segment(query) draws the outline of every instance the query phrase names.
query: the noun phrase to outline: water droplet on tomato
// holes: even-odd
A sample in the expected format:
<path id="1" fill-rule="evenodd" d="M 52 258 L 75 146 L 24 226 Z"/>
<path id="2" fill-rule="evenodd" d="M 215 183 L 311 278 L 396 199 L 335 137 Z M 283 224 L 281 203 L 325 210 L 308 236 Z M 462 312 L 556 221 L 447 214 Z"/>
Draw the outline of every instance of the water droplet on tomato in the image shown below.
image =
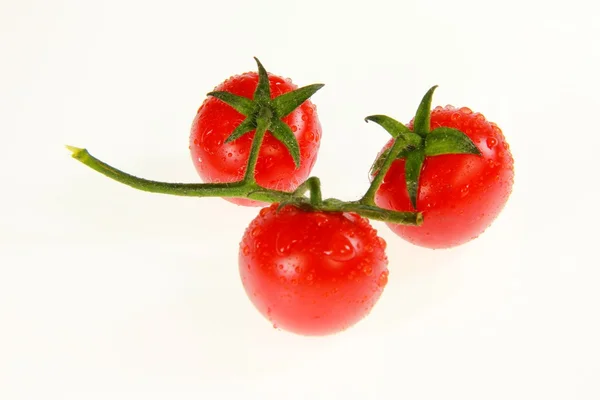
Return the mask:
<path id="1" fill-rule="evenodd" d="M 296 273 L 300 273 L 301 270 L 299 266 L 296 266 L 294 269 L 294 270 Z"/>
<path id="2" fill-rule="evenodd" d="M 316 213 L 312 215 L 314 216 L 313 217 L 316 222 L 317 226 L 320 227 L 324 224 L 326 224 L 329 220 L 327 216 L 323 213 Z"/>
<path id="3" fill-rule="evenodd" d="M 314 278 L 314 275 L 311 273 L 310 273 L 306 276 L 306 280 L 310 282 L 311 284 Z"/>
<path id="4" fill-rule="evenodd" d="M 307 121 L 308 119 L 309 118 L 305 115 L 302 115 L 301 119 L 303 120 L 301 121 Z"/>
<path id="5" fill-rule="evenodd" d="M 202 139 L 203 149 L 207 152 L 211 154 L 213 154 L 212 148 L 211 144 L 213 135 L 212 134 L 213 130 L 208 130 L 202 135 Z"/>
<path id="6" fill-rule="evenodd" d="M 496 146 L 498 142 L 496 138 L 494 137 L 488 137 L 486 141 L 487 146 L 490 150 L 491 149 Z"/>
<path id="7" fill-rule="evenodd" d="M 294 278 L 294 279 L 291 280 L 292 285 L 296 285 L 298 284 L 298 280 Z"/>
<path id="8" fill-rule="evenodd" d="M 336 261 L 342 262 L 347 261 L 353 258 L 356 254 L 355 249 L 352 243 L 349 238 L 344 235 L 340 233 L 335 233 L 331 238 L 327 248 L 323 253 L 331 258 Z"/>
<path id="9" fill-rule="evenodd" d="M 292 132 L 296 132 L 298 128 L 297 127 L 296 125 L 292 125 L 291 128 Z"/>
<path id="10" fill-rule="evenodd" d="M 463 198 L 468 195 L 469 191 L 469 185 L 467 185 L 460 189 L 461 198 Z"/>
<path id="11" fill-rule="evenodd" d="M 296 237 L 289 231 L 282 231 L 277 234 L 276 241 L 276 250 L 278 254 L 283 256 L 288 255 L 290 251 L 292 246 L 298 241 Z"/>
<path id="12" fill-rule="evenodd" d="M 311 131 L 310 130 L 307 134 L 307 140 L 312 142 L 313 141 L 315 140 L 315 136 L 313 132 Z"/>
<path id="13" fill-rule="evenodd" d="M 195 144 L 193 145 L 198 145 L 198 139 L 194 139 L 193 143 Z"/>
<path id="14" fill-rule="evenodd" d="M 269 208 L 264 208 L 260 210 L 259 214 L 261 217 L 265 217 L 265 215 L 269 212 Z"/>
<path id="15" fill-rule="evenodd" d="M 246 245 L 244 245 L 242 249 L 242 251 L 243 255 L 248 256 L 250 254 L 250 250 L 248 246 Z"/>
<path id="16" fill-rule="evenodd" d="M 227 155 L 227 157 L 230 157 L 228 158 L 232 157 L 232 153 L 230 151 Z"/>
<path id="17" fill-rule="evenodd" d="M 261 229 L 259 227 L 255 227 L 251 232 L 252 237 L 255 237 L 261 233 Z"/>
<path id="18" fill-rule="evenodd" d="M 388 281 L 388 277 L 389 273 L 388 271 L 383 271 L 380 275 L 377 281 L 377 285 L 380 287 L 385 287 Z"/>
<path id="19" fill-rule="evenodd" d="M 367 266 L 364 266 L 362 271 L 368 276 L 372 274 L 373 270 L 371 266 L 369 265 L 365 265 Z"/>
<path id="20" fill-rule="evenodd" d="M 377 240 L 380 247 L 384 250 L 386 249 L 387 245 L 386 241 L 383 238 L 379 237 L 378 236 Z"/>

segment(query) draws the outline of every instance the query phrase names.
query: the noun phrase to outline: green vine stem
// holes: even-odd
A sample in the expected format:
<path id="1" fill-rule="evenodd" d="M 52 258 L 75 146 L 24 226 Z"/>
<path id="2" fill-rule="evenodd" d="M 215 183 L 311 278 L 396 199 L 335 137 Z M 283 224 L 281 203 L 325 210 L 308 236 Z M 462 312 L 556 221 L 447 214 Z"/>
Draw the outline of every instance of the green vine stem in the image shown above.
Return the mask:
<path id="1" fill-rule="evenodd" d="M 422 213 L 392 211 L 358 201 L 345 202 L 337 199 L 321 199 L 320 180 L 316 177 L 311 177 L 301 184 L 295 192 L 287 192 L 268 189 L 257 184 L 254 179 L 230 183 L 205 183 L 199 184 L 159 182 L 136 177 L 113 167 L 94 157 L 85 149 L 70 146 L 66 146 L 72 153 L 72 157 L 92 169 L 116 181 L 136 189 L 148 192 L 182 196 L 199 197 L 242 197 L 270 203 L 287 203 L 327 212 L 353 212 L 370 219 L 399 224 L 410 225 L 420 225 L 423 221 Z M 307 190 L 311 193 L 309 198 L 303 197 Z M 252 148 L 257 154 L 260 146 L 258 145 Z"/>
<path id="2" fill-rule="evenodd" d="M 139 190 L 150 192 L 182 196 L 205 197 L 224 197 L 245 198 L 269 203 L 290 204 L 305 208 L 330 212 L 353 212 L 368 218 L 392 223 L 408 225 L 422 225 L 423 217 L 420 212 L 400 212 L 381 208 L 375 205 L 374 196 L 391 164 L 405 150 L 421 140 L 416 134 L 411 134 L 418 138 L 416 142 L 407 128 L 388 117 L 382 116 L 372 116 L 367 119 L 402 132 L 395 135 L 396 140 L 367 192 L 360 200 L 347 202 L 336 199 L 322 199 L 320 179 L 316 177 L 310 177 L 293 192 L 288 192 L 273 190 L 260 186 L 255 180 L 255 171 L 260 149 L 267 131 L 287 148 L 296 166 L 300 167 L 300 151 L 298 143 L 291 129 L 281 119 L 297 108 L 321 88 L 323 84 L 316 84 L 305 86 L 271 99 L 268 74 L 261 62 L 255 58 L 258 69 L 258 83 L 252 99 L 221 91 L 207 93 L 232 107 L 247 118 L 237 126 L 225 142 L 230 142 L 254 130 L 254 134 L 245 173 L 241 181 L 229 183 L 209 183 L 195 184 L 159 182 L 136 177 L 115 168 L 94 157 L 85 149 L 67 146 L 72 153 L 72 157 L 98 172 L 114 180 Z M 309 191 L 309 198 L 304 196 Z"/>
<path id="3" fill-rule="evenodd" d="M 293 195 L 299 197 L 304 195 L 308 190 L 310 194 L 310 202 L 312 205 L 319 206 L 323 204 L 320 184 L 320 179 L 317 177 L 310 177 L 304 182 L 294 191 Z"/>
<path id="4" fill-rule="evenodd" d="M 403 137 L 399 136 L 395 140 L 383 164 L 373 179 L 369 188 L 359 202 L 366 205 L 375 205 L 374 199 L 376 193 L 393 162 L 397 159 L 398 155 L 407 148 L 408 142 Z"/>
<path id="5" fill-rule="evenodd" d="M 255 183 L 255 170 L 258 159 L 259 151 L 263 141 L 266 132 L 269 127 L 270 111 L 268 108 L 262 108 L 257 119 L 257 127 L 252 142 L 244 178 L 244 182 L 249 183 Z"/>

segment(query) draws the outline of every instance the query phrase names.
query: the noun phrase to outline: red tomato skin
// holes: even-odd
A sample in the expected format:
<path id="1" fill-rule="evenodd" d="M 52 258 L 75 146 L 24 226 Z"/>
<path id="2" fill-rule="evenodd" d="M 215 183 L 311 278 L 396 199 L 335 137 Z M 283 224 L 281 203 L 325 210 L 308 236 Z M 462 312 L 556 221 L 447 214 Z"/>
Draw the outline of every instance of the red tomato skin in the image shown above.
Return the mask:
<path id="1" fill-rule="evenodd" d="M 228 144 L 224 143 L 236 127 L 246 118 L 230 106 L 213 97 L 207 97 L 199 109 L 192 124 L 190 139 L 190 149 L 193 162 L 198 173 L 204 182 L 212 183 L 240 181 L 244 175 L 254 133 L 250 132 Z M 315 106 L 308 100 L 282 120 L 292 128 L 300 146 L 301 162 L 300 167 L 296 169 L 294 162 L 286 147 L 272 136 L 270 132 L 266 134 L 261 147 L 255 171 L 256 181 L 262 186 L 273 190 L 292 191 L 309 176 L 317 157 L 322 131 Z M 228 79 L 216 87 L 214 91 L 226 91 L 252 99 L 258 81 L 258 73 L 248 72 Z M 289 80 L 269 73 L 269 79 L 272 98 L 291 91 L 298 87 Z M 228 198 L 227 200 L 239 205 L 252 206 L 261 206 L 265 203 L 241 198 Z"/>
<path id="2" fill-rule="evenodd" d="M 387 259 L 385 252 L 385 241 L 379 237 L 366 219 L 352 213 L 331 213 L 302 211 L 292 206 L 286 206 L 277 211 L 277 204 L 261 210 L 260 214 L 248 227 L 240 244 L 239 259 L 240 276 L 247 295 L 258 310 L 277 327 L 297 334 L 311 336 L 337 333 L 355 324 L 369 313 L 382 294 L 388 278 Z"/>
<path id="3" fill-rule="evenodd" d="M 483 155 L 443 155 L 426 158 L 421 173 L 417 204 L 418 211 L 423 211 L 424 223 L 419 227 L 394 224 L 387 224 L 396 234 L 413 244 L 434 249 L 454 247 L 465 243 L 479 236 L 495 219 L 503 209 L 511 193 L 514 179 L 513 158 L 502 131 L 493 123 L 488 122 L 482 114 L 473 112 L 466 107 L 460 108 L 448 106 L 434 108 L 431 115 L 431 130 L 443 126 L 459 129 L 471 138 Z M 404 160 L 395 160 L 376 194 L 375 202 L 379 207 L 400 211 L 415 211 L 409 200 L 405 180 Z M 412 121 L 408 126 L 412 128 Z"/>

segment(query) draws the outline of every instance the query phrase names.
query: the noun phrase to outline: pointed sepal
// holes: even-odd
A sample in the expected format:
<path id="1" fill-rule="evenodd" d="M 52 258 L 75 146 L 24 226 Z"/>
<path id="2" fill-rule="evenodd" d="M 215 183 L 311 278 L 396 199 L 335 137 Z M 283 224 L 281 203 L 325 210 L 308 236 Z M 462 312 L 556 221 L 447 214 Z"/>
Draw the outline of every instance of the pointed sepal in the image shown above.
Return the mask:
<path id="1" fill-rule="evenodd" d="M 400 122 L 392 118 L 385 115 L 373 115 L 365 117 L 365 121 L 367 122 L 371 121 L 377 123 L 387 131 L 393 138 L 397 138 L 400 134 L 405 133 L 405 134 L 412 133 L 409 128 Z"/>
<path id="2" fill-rule="evenodd" d="M 252 118 L 246 118 L 241 124 L 236 127 L 232 133 L 225 141 L 225 143 L 229 143 L 237 139 L 247 133 L 255 129 L 256 125 Z"/>
<path id="3" fill-rule="evenodd" d="M 255 56 L 255 60 L 257 64 L 258 70 L 258 80 L 257 87 L 254 94 L 254 100 L 260 102 L 266 102 L 270 101 L 270 84 L 267 72 L 261 62 Z"/>
<path id="4" fill-rule="evenodd" d="M 282 118 L 288 115 L 307 100 L 320 89 L 325 85 L 321 84 L 312 84 L 281 95 L 272 100 L 272 106 L 275 113 L 278 118 Z"/>
<path id="5" fill-rule="evenodd" d="M 425 156 L 434 156 L 448 154 L 470 154 L 481 155 L 480 151 L 471 139 L 464 133 L 460 130 L 448 127 L 439 127 L 430 132 L 425 139 Z"/>
<path id="6" fill-rule="evenodd" d="M 431 88 L 428 91 L 424 96 L 417 110 L 414 120 L 413 127 L 413 131 L 421 136 L 424 136 L 429 133 L 430 129 L 431 110 L 432 98 L 437 85 L 436 85 Z"/>
<path id="7" fill-rule="evenodd" d="M 254 110 L 254 103 L 252 100 L 245 97 L 236 95 L 232 93 L 224 91 L 215 91 L 207 94 L 207 96 L 211 96 L 216 98 L 220 100 L 229 105 L 244 116 L 249 116 Z"/>
<path id="8" fill-rule="evenodd" d="M 419 187 L 419 181 L 422 168 L 425 157 L 424 151 L 421 149 L 410 152 L 406 157 L 405 168 L 405 173 L 406 185 L 410 201 L 414 209 L 417 209 L 417 199 Z"/>
<path id="9" fill-rule="evenodd" d="M 300 167 L 300 150 L 298 142 L 293 132 L 289 126 L 281 120 L 277 119 L 272 119 L 270 125 L 269 129 L 273 136 L 285 146 L 288 150 L 294 161 L 296 168 Z"/>

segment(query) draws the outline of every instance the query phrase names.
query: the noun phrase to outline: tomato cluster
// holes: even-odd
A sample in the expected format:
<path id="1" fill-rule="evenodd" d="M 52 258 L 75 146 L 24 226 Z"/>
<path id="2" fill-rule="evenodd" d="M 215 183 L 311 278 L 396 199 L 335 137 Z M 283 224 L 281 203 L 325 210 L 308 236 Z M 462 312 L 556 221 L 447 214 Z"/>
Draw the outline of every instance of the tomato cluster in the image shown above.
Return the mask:
<path id="1" fill-rule="evenodd" d="M 239 205 L 263 207 L 244 233 L 239 250 L 239 271 L 244 288 L 253 304 L 274 326 L 303 335 L 323 335 L 343 331 L 367 315 L 381 296 L 388 279 L 386 244 L 366 218 L 385 221 L 394 233 L 413 244 L 434 249 L 458 246 L 479 236 L 501 212 L 511 193 L 514 175 L 512 154 L 500 128 L 469 108 L 431 107 L 435 85 L 424 96 L 413 119 L 406 125 L 384 115 L 373 115 L 365 118 L 383 127 L 392 137 L 373 162 L 370 187 L 360 200 L 346 202 L 336 199 L 322 199 L 319 178 L 309 176 L 317 157 L 323 131 L 315 108 L 309 98 L 324 85 L 316 84 L 298 88 L 290 80 L 270 74 L 257 59 L 258 73 L 249 72 L 229 78 L 211 91 L 195 116 L 190 134 L 190 151 L 196 169 L 205 184 L 162 183 L 134 177 L 106 164 L 90 155 L 86 150 L 68 146 L 76 159 L 112 179 L 141 190 L 185 196 L 213 196 L 222 197 Z"/>
<path id="2" fill-rule="evenodd" d="M 368 220 L 355 214 L 306 211 L 290 206 L 279 209 L 274 205 L 263 209 L 247 229 L 240 246 L 239 261 L 240 273 L 246 292 L 259 311 L 276 326 L 301 334 L 325 334 L 340 331 L 352 325 L 367 314 L 381 295 L 388 276 L 385 242 L 369 224 Z M 513 176 L 512 157 L 500 128 L 469 108 L 436 107 L 430 114 L 429 130 L 444 127 L 454 128 L 467 136 L 479 151 L 467 152 L 449 152 L 431 157 L 423 157 L 414 205 L 410 201 L 405 167 L 408 157 L 400 157 L 392 163 L 375 196 L 375 203 L 384 209 L 422 211 L 425 220 L 419 227 L 390 223 L 390 228 L 401 237 L 415 244 L 432 248 L 441 248 L 459 245 L 478 236 L 499 214 L 510 194 Z M 252 133 L 228 144 L 223 143 L 244 118 L 231 106 L 210 96 L 199 110 L 193 124 L 190 141 L 192 159 L 201 177 L 208 182 L 237 182 L 243 177 L 252 141 Z M 256 169 L 256 181 L 266 188 L 292 191 L 307 178 L 315 162 L 321 135 L 321 127 L 313 105 L 308 99 L 283 120 L 293 131 L 301 149 L 300 167 L 296 168 L 285 146 L 268 134 L 259 153 Z M 257 73 L 247 73 L 230 78 L 215 88 L 252 99 L 259 78 Z M 271 74 L 269 80 L 272 98 L 297 89 L 290 81 Z M 237 204 L 256 205 L 253 201 L 234 199 Z M 412 120 L 408 127 L 411 131 L 415 125 Z M 383 149 L 390 149 L 393 139 Z"/>

